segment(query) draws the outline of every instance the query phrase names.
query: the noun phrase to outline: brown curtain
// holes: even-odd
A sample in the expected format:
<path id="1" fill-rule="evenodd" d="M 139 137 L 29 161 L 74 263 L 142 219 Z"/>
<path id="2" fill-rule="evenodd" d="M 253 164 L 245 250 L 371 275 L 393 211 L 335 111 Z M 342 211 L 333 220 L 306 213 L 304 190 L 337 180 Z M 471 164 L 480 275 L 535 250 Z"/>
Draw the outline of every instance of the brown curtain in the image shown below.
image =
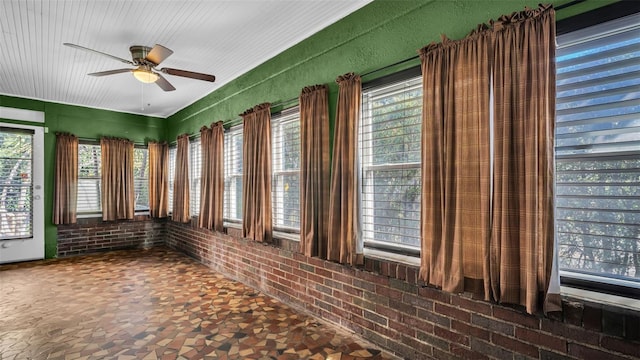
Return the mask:
<path id="1" fill-rule="evenodd" d="M 188 134 L 178 135 L 177 142 L 174 185 L 173 200 L 173 207 L 172 220 L 179 222 L 186 223 L 190 221 L 190 215 L 189 211 L 190 207 L 189 172 L 189 139 Z"/>
<path id="2" fill-rule="evenodd" d="M 330 179 L 329 147 L 328 86 L 323 84 L 303 88 L 299 97 L 300 111 L 301 168 L 300 185 L 300 210 L 301 214 L 300 231 L 300 252 L 308 256 L 319 256 L 325 258 L 327 254 L 328 230 L 328 209 L 329 203 L 328 199 Z"/>
<path id="3" fill-rule="evenodd" d="M 221 231 L 223 230 L 223 197 L 224 181 L 223 162 L 224 132 L 223 123 L 219 121 L 211 125 L 211 128 L 206 127 L 202 127 L 200 131 L 201 135 L 201 157 L 202 161 L 201 174 L 200 205 L 200 211 L 198 223 L 200 227 Z"/>
<path id="4" fill-rule="evenodd" d="M 329 198 L 329 217 L 328 221 L 329 231 L 328 236 L 327 259 L 355 266 L 363 263 L 362 246 L 359 242 L 358 195 L 358 183 L 356 167 L 357 129 L 360 114 L 361 94 L 361 79 L 359 75 L 348 73 L 337 78 L 339 91 L 335 123 L 333 152 L 331 168 L 331 180 Z"/>
<path id="5" fill-rule="evenodd" d="M 482 291 L 485 274 L 488 265 L 485 250 L 488 244 L 489 224 L 490 165 L 489 138 L 489 34 L 485 31 L 479 31 L 460 41 L 450 41 L 446 39 L 440 44 L 433 44 L 420 50 L 423 78 L 422 169 L 422 204 L 421 221 L 422 227 L 421 278 L 428 282 L 450 292 L 460 292 L 467 290 Z M 465 290 L 465 279 L 468 284 Z"/>
<path id="6" fill-rule="evenodd" d="M 56 133 L 56 145 L 55 166 L 53 223 L 57 225 L 60 224 L 72 224 L 76 223 L 77 207 L 78 166 L 78 138 L 72 134 L 62 133 Z"/>
<path id="7" fill-rule="evenodd" d="M 242 196 L 243 202 L 243 236 L 261 242 L 271 242 L 272 238 L 271 177 L 271 144 L 270 103 L 263 103 L 241 114 L 243 121 L 243 192 Z"/>
<path id="8" fill-rule="evenodd" d="M 555 14 L 549 5 L 499 18 L 487 29 L 483 25 L 462 41 L 445 41 L 420 50 L 423 76 L 423 173 L 421 278 L 450 292 L 471 291 L 498 302 L 524 305 L 529 313 L 537 312 L 545 297 L 544 312 L 561 310 L 553 236 L 553 150 L 555 95 Z M 493 145 L 490 140 L 490 106 L 493 106 Z M 490 80 L 495 91 L 492 105 L 489 98 Z"/>
<path id="9" fill-rule="evenodd" d="M 502 17 L 493 24 L 494 52 L 493 82 L 495 103 L 494 112 L 495 139 L 494 158 L 495 165 L 490 256 L 491 289 L 494 298 L 501 302 L 521 304 L 532 314 L 538 307 L 546 293 L 550 295 L 545 303 L 545 311 L 560 311 L 559 294 L 547 293 L 551 275 L 554 253 L 553 208 L 553 158 L 555 102 L 555 13 L 550 6 L 542 6 L 534 10 L 528 10 Z"/>
<path id="10" fill-rule="evenodd" d="M 110 221 L 122 219 L 133 219 L 134 215 L 134 195 L 133 157 L 134 143 L 126 139 L 106 138 L 102 138 L 100 142 L 101 146 L 101 167 L 102 172 L 101 176 L 102 194 L 102 215 L 103 221 Z"/>
<path id="11" fill-rule="evenodd" d="M 148 142 L 149 162 L 149 202 L 150 216 L 154 218 L 168 217 L 168 171 L 169 165 L 168 144 L 165 142 Z"/>

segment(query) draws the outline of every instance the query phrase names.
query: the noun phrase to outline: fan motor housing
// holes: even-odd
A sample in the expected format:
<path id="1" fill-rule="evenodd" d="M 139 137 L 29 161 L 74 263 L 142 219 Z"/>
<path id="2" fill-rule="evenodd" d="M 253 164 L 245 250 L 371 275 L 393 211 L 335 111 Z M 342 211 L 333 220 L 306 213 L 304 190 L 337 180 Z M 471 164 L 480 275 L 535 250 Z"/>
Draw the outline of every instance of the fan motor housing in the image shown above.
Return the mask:
<path id="1" fill-rule="evenodd" d="M 151 50 L 151 48 L 146 46 L 134 45 L 129 48 L 130 51 L 132 56 L 133 61 L 137 64 L 140 64 L 151 63 L 150 61 L 146 59 L 146 58 L 148 54 Z M 156 65 L 158 64 L 153 64 Z"/>

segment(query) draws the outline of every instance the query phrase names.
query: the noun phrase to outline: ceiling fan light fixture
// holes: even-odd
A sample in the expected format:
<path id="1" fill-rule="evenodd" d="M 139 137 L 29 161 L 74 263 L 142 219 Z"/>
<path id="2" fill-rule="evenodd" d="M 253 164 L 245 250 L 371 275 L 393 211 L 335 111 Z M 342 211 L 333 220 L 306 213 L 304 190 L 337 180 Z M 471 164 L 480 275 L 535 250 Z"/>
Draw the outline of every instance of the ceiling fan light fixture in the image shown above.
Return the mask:
<path id="1" fill-rule="evenodd" d="M 132 70 L 134 77 L 138 80 L 144 83 L 154 83 L 158 80 L 159 76 L 155 73 L 150 70 L 151 69 L 146 69 L 142 67 L 139 67 L 139 68 Z"/>

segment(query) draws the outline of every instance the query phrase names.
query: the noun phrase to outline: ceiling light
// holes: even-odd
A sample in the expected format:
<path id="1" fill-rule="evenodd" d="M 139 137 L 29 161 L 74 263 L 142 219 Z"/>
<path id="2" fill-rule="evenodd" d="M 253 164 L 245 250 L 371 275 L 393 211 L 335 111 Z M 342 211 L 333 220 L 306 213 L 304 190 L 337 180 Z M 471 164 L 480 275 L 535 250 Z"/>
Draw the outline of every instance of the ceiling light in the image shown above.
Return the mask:
<path id="1" fill-rule="evenodd" d="M 157 81 L 159 77 L 159 75 L 153 72 L 149 69 L 142 66 L 141 66 L 136 69 L 132 70 L 134 77 L 138 80 L 144 83 L 153 83 Z"/>

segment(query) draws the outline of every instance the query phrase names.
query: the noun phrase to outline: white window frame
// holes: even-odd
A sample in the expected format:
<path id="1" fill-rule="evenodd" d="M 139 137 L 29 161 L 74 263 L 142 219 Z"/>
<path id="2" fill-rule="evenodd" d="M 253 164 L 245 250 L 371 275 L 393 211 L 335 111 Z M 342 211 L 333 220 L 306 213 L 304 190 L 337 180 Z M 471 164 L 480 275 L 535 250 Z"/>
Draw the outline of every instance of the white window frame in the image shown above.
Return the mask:
<path id="1" fill-rule="evenodd" d="M 224 134 L 224 203 L 223 218 L 226 226 L 235 226 L 230 224 L 237 226 L 242 223 L 242 216 L 239 218 L 232 218 L 229 214 L 235 214 L 238 210 L 236 206 L 239 198 L 242 203 L 242 193 L 237 193 L 235 188 L 230 185 L 239 179 L 242 183 L 243 172 L 242 174 L 242 166 L 243 156 L 242 152 L 243 128 L 241 124 L 230 128 Z M 240 136 L 240 149 L 238 154 L 229 153 L 233 150 L 232 141 L 237 141 Z M 239 161 L 241 165 L 238 167 L 238 163 L 233 160 Z"/>
<path id="2" fill-rule="evenodd" d="M 168 173 L 169 177 L 168 190 L 168 213 L 172 215 L 173 209 L 173 203 L 174 189 L 176 166 L 176 160 L 177 148 L 175 144 L 170 146 L 168 151 L 169 155 L 169 169 Z"/>
<path id="3" fill-rule="evenodd" d="M 146 189 L 146 196 L 149 200 L 149 157 L 148 148 L 140 145 L 138 146 L 134 146 L 134 159 L 135 157 L 135 153 L 141 151 L 146 152 L 146 159 L 144 173 L 145 177 L 138 177 L 139 171 L 136 167 L 136 162 L 134 161 L 134 182 L 135 198 L 141 193 L 140 188 L 135 186 L 135 182 L 142 182 L 143 186 L 142 190 Z M 146 207 L 137 208 L 138 202 L 139 201 L 135 200 L 135 207 L 136 205 L 135 213 L 140 214 L 149 213 L 149 203 L 147 200 Z M 142 206 L 143 204 L 139 204 Z"/>
<path id="4" fill-rule="evenodd" d="M 286 176 L 297 175 L 299 179 L 300 175 L 300 163 L 297 164 L 297 169 L 283 169 L 284 165 L 284 156 L 283 145 L 284 127 L 293 123 L 297 124 L 298 128 L 298 158 L 300 158 L 300 114 L 298 106 L 283 111 L 279 114 L 272 116 L 271 120 L 272 138 L 272 207 L 273 219 L 272 219 L 274 230 L 281 231 L 287 233 L 300 233 L 300 215 L 299 200 L 300 192 L 298 191 L 298 211 L 297 227 L 285 226 L 285 211 L 291 207 L 284 205 L 285 197 L 285 187 L 283 179 Z M 298 179 L 298 190 L 301 183 Z"/>
<path id="5" fill-rule="evenodd" d="M 414 68 L 402 73 L 411 75 L 400 75 L 400 79 L 381 80 L 379 84 L 363 89 L 362 94 L 362 109 L 358 134 L 359 140 L 358 149 L 360 184 L 360 214 L 363 246 L 366 256 L 407 263 L 415 266 L 420 253 L 419 237 L 417 246 L 413 246 L 376 239 L 376 232 L 374 227 L 375 211 L 373 206 L 374 198 L 374 191 L 373 184 L 375 171 L 384 170 L 416 170 L 421 173 L 421 161 L 400 163 L 382 164 L 374 164 L 373 153 L 371 152 L 372 132 L 371 123 L 373 111 L 367 98 L 371 96 L 372 91 L 397 88 L 396 92 L 401 93 L 417 86 L 421 89 L 422 85 L 421 75 L 416 76 Z"/>
<path id="6" fill-rule="evenodd" d="M 190 200 L 190 213 L 191 217 L 199 215 L 200 207 L 200 199 L 201 177 L 202 162 L 201 141 L 199 137 L 190 142 L 189 156 Z"/>
<path id="7" fill-rule="evenodd" d="M 84 142 L 80 142 L 78 149 L 80 154 L 81 147 L 92 147 L 97 149 L 97 164 L 96 168 L 97 176 L 87 177 L 80 177 L 80 171 L 78 171 L 78 185 L 84 179 L 96 181 L 98 186 L 98 190 L 96 195 L 98 206 L 97 208 L 90 209 L 82 211 L 78 210 L 77 215 L 79 218 L 86 217 L 95 217 L 100 215 L 102 211 L 101 204 L 102 191 L 101 174 L 102 171 L 101 166 L 101 145 L 98 143 Z M 82 188 L 78 187 L 77 204 L 78 208 L 80 208 L 81 194 L 81 189 Z"/>
<path id="8" fill-rule="evenodd" d="M 605 275 L 586 272 L 582 269 L 560 268 L 560 272 L 563 288 L 562 293 L 601 302 L 615 303 L 625 307 L 625 300 L 613 299 L 618 297 L 601 293 L 603 291 L 618 293 L 622 295 L 632 292 L 638 293 L 640 289 L 640 281 L 629 281 L 623 278 L 618 278 L 613 275 Z M 631 156 L 637 159 L 640 155 L 637 145 L 618 143 L 613 146 L 608 143 L 598 143 L 593 146 L 562 146 L 556 145 L 557 149 L 561 149 L 565 154 L 556 154 L 556 163 L 591 160 L 596 161 L 607 161 L 613 159 L 620 159 Z M 640 30 L 640 13 L 635 14 L 566 33 L 558 36 L 559 52 L 569 44 L 579 45 L 591 40 L 598 41 L 608 34 L 614 34 L 635 28 Z M 629 134 L 626 128 L 613 129 L 608 131 L 611 134 L 623 133 Z M 558 241 L 559 222 L 564 220 L 559 219 L 558 209 L 556 213 L 556 241 Z M 627 119 L 628 115 L 614 116 L 620 120 Z M 590 290 L 580 290 L 569 286 L 577 286 L 583 287 Z M 557 142 L 563 137 L 555 136 Z M 599 98 L 598 93 L 593 93 L 595 98 Z M 587 132 L 584 136 L 592 136 Z M 583 95 L 585 101 L 590 101 Z M 617 119 L 610 119 L 615 123 Z M 559 244 L 556 250 L 560 251 Z M 560 122 L 556 128 L 560 128 Z M 571 134 L 563 136 L 571 137 Z"/>

